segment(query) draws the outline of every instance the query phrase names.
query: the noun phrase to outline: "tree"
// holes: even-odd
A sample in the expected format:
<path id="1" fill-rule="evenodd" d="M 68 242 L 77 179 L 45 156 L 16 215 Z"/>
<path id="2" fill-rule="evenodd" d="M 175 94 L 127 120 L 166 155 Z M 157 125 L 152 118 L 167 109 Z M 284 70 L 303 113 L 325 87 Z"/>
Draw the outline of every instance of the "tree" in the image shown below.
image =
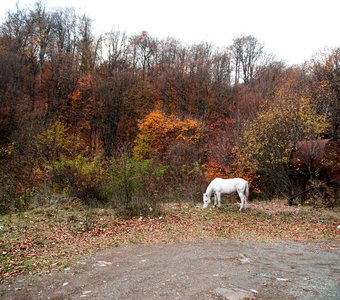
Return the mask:
<path id="1" fill-rule="evenodd" d="M 84 15 L 80 18 L 79 27 L 79 33 L 78 48 L 77 50 L 80 57 L 80 69 L 81 73 L 85 74 L 93 70 L 97 62 L 98 58 L 98 52 L 102 41 L 102 37 L 96 40 L 93 35 L 91 26 L 92 22 L 90 18 Z"/>
<path id="2" fill-rule="evenodd" d="M 331 50 L 312 59 L 309 67 L 310 71 L 309 92 L 314 101 L 317 111 L 327 115 L 331 126 L 328 136 L 336 139 L 340 139 L 340 66 L 340 48 L 336 48 Z"/>
<path id="3" fill-rule="evenodd" d="M 34 143 L 38 154 L 35 169 L 35 175 L 43 177 L 44 180 L 49 179 L 47 184 L 54 192 L 61 193 L 67 196 L 75 196 L 88 203 L 94 200 L 102 200 L 100 185 L 103 179 L 105 172 L 102 165 L 102 161 L 99 156 L 89 156 L 84 145 L 84 141 L 76 134 L 72 134 L 66 124 L 60 121 L 56 121 L 48 128 L 37 135 L 34 139 Z"/>
<path id="4" fill-rule="evenodd" d="M 153 38 L 144 30 L 141 34 L 131 37 L 130 41 L 132 52 L 133 66 L 141 69 L 142 73 L 142 78 L 149 74 L 156 61 L 157 45 L 157 41 Z"/>
<path id="5" fill-rule="evenodd" d="M 121 71 L 127 68 L 129 68 L 130 64 L 129 57 L 129 48 L 128 37 L 125 32 L 115 31 L 111 31 L 106 33 L 104 41 L 104 46 L 107 50 L 108 55 L 106 59 L 107 69 L 112 73 L 120 70 Z"/>
<path id="6" fill-rule="evenodd" d="M 52 17 L 51 13 L 46 11 L 46 6 L 41 2 L 39 1 L 35 3 L 35 9 L 31 12 L 30 17 L 34 25 L 34 33 L 32 37 L 32 41 L 36 46 L 37 55 L 39 64 L 39 89 L 41 89 L 42 80 L 44 64 L 48 46 L 50 40 L 52 25 L 51 21 Z"/>
<path id="7" fill-rule="evenodd" d="M 255 37 L 251 35 L 246 36 L 242 35 L 239 37 L 234 38 L 233 43 L 230 47 L 231 55 L 233 59 L 234 67 L 234 74 L 235 72 L 234 81 L 236 85 L 242 80 L 246 85 L 252 80 L 255 75 L 256 69 L 261 63 L 260 59 L 264 56 L 264 47 L 262 43 L 258 41 Z"/>
<path id="8" fill-rule="evenodd" d="M 139 133 L 135 141 L 135 146 L 133 150 L 136 159 L 147 159 L 157 157 L 163 158 L 172 143 L 176 141 L 181 141 L 187 143 L 194 143 L 199 141 L 203 136 L 203 127 L 197 120 L 191 119 L 181 120 L 174 115 L 168 116 L 158 111 L 154 111 L 147 115 L 143 121 L 139 125 Z"/>
<path id="9" fill-rule="evenodd" d="M 313 103 L 309 98 L 295 94 L 290 82 L 289 82 L 281 88 L 276 90 L 275 97 L 273 102 L 268 102 L 261 110 L 253 121 L 245 125 L 242 134 L 242 138 L 238 147 L 238 160 L 250 163 L 262 177 L 263 182 L 267 182 L 267 186 L 272 186 L 271 193 L 275 192 L 284 195 L 289 195 L 290 191 L 288 168 L 289 151 L 296 145 L 297 141 L 306 139 L 311 140 L 319 138 L 322 134 L 328 130 L 329 126 L 326 115 L 317 112 Z M 289 86 L 290 90 L 285 89 Z"/>
<path id="10" fill-rule="evenodd" d="M 140 107 L 137 105 L 133 105 L 134 98 L 132 90 L 136 83 L 136 79 L 133 73 L 124 69 L 113 69 L 109 66 L 102 66 L 97 74 L 93 78 L 93 96 L 95 100 L 94 104 L 98 113 L 94 124 L 100 139 L 105 152 L 108 157 L 113 156 L 116 148 L 126 144 L 130 144 L 137 130 L 137 121 L 140 117 L 139 111 Z M 138 90 L 139 95 L 144 95 L 143 92 Z"/>
<path id="11" fill-rule="evenodd" d="M 58 10 L 52 13 L 52 27 L 50 40 L 48 50 L 48 61 L 45 67 L 47 75 L 47 87 L 47 118 L 53 117 L 53 115 L 60 113 L 61 106 L 67 102 L 69 96 L 74 90 L 79 79 L 79 61 L 76 47 L 78 38 L 77 28 L 78 24 L 78 18 L 73 9 L 67 8 L 62 10 Z"/>
<path id="12" fill-rule="evenodd" d="M 30 13 L 25 10 L 21 9 L 17 5 L 17 10 L 15 13 L 7 12 L 7 18 L 1 28 L 2 41 L 4 42 L 4 49 L 17 54 L 21 56 L 27 69 L 27 72 L 25 77 L 25 81 L 31 101 L 31 105 L 30 110 L 33 111 L 35 104 L 35 95 L 36 77 L 39 72 L 38 58 L 37 53 L 39 52 L 38 45 L 35 38 L 36 32 L 36 26 L 35 21 L 32 17 L 32 12 Z"/>
<path id="13" fill-rule="evenodd" d="M 203 172 L 203 161 L 204 149 L 202 144 L 204 136 L 204 129 L 202 125 L 199 121 L 192 119 L 186 119 L 182 120 L 174 115 L 166 115 L 158 111 L 155 111 L 146 116 L 139 126 L 139 132 L 135 141 L 135 145 L 133 149 L 134 159 L 141 161 L 149 158 L 155 162 L 160 162 L 167 167 L 166 174 L 164 178 L 169 193 L 175 193 L 177 197 L 180 193 L 188 199 L 197 198 L 197 194 L 201 192 L 200 185 L 202 181 L 200 179 Z"/>
<path id="14" fill-rule="evenodd" d="M 93 77 L 90 75 L 83 75 L 77 83 L 76 89 L 69 96 L 68 102 L 63 105 L 62 110 L 62 117 L 72 129 L 73 133 L 77 133 L 86 143 L 91 149 L 96 149 L 101 146 L 97 144 L 98 133 L 96 120 L 100 117 L 103 103 L 99 101 L 96 98 L 94 94 L 93 81 Z"/>
<path id="15" fill-rule="evenodd" d="M 7 142 L 11 135 L 17 127 L 16 112 L 17 104 L 24 93 L 24 87 L 25 67 L 22 58 L 18 55 L 12 52 L 0 50 L 0 99 L 0 147 L 3 143 Z"/>

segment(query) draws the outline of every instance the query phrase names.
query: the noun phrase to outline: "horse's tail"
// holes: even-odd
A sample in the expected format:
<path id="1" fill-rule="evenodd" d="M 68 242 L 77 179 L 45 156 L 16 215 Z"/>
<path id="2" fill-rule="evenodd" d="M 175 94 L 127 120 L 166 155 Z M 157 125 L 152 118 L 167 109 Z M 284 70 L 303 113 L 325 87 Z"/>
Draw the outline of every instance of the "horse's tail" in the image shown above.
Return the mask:
<path id="1" fill-rule="evenodd" d="M 244 192 L 246 197 L 245 201 L 245 205 L 246 205 L 249 198 L 249 185 L 248 181 L 246 181 L 245 190 Z"/>

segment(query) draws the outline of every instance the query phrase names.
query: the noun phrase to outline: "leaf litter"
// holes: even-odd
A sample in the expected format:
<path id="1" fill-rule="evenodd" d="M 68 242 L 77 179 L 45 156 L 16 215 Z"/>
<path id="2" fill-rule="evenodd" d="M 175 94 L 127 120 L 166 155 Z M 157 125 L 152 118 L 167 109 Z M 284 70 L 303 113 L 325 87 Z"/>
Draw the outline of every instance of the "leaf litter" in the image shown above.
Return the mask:
<path id="1" fill-rule="evenodd" d="M 125 218 L 115 215 L 115 211 L 108 209 L 91 209 L 91 221 L 88 220 L 89 209 L 64 207 L 40 209 L 0 217 L 1 230 L 0 243 L 0 282 L 9 281 L 21 274 L 45 273 L 55 269 L 65 269 L 80 256 L 92 253 L 96 251 L 131 243 L 139 244 L 172 243 L 189 240 L 212 238 L 223 238 L 261 241 L 284 240 L 308 241 L 333 240 L 339 240 L 340 230 L 336 228 L 340 223 L 339 210 L 314 209 L 307 207 L 292 207 L 285 205 L 283 201 L 279 200 L 267 203 L 261 202 L 250 202 L 250 209 L 243 213 L 238 213 L 236 205 L 226 205 L 220 209 L 213 209 L 203 210 L 200 205 L 186 204 L 165 204 L 163 208 L 164 214 L 159 217 L 141 217 Z"/>

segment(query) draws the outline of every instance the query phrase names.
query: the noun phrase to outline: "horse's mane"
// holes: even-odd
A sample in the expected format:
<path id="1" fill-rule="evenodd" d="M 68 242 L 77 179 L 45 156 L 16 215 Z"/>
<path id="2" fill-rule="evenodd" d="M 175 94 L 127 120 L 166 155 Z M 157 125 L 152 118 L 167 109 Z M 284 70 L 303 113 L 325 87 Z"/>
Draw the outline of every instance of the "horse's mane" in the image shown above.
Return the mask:
<path id="1" fill-rule="evenodd" d="M 210 197 L 212 196 L 213 192 L 213 180 L 208 186 L 206 190 L 206 194 Z"/>

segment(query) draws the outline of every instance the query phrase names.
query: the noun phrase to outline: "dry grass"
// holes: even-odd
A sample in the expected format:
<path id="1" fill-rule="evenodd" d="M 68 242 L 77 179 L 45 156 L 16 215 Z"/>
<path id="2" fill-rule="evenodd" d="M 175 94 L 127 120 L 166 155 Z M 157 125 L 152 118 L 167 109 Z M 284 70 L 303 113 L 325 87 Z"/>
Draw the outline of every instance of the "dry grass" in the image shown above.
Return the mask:
<path id="1" fill-rule="evenodd" d="M 0 217 L 0 249 L 1 253 L 0 266 L 0 281 L 11 280 L 19 274 L 41 272 L 47 272 L 55 268 L 63 269 L 78 256 L 127 243 L 171 243 L 186 240 L 209 238 L 221 238 L 244 239 L 258 241 L 265 241 L 278 239 L 309 240 L 338 240 L 340 230 L 336 228 L 340 223 L 339 210 L 314 209 L 309 207 L 295 207 L 287 206 L 284 201 L 277 200 L 269 202 L 252 202 L 246 212 L 239 213 L 236 203 L 226 205 L 220 209 L 213 209 L 203 210 L 200 205 L 178 204 L 167 204 L 163 206 L 164 212 L 163 216 L 152 218 L 131 218 L 127 219 L 116 216 L 114 210 L 90 209 L 79 205 L 72 205 L 57 207 L 42 208 L 20 213 Z"/>
<path id="2" fill-rule="evenodd" d="M 280 213 L 292 213 L 297 214 L 301 213 L 306 214 L 315 214 L 337 218 L 340 218 L 340 206 L 332 209 L 320 208 L 314 208 L 311 206 L 292 206 L 288 205 L 286 200 L 280 199 L 274 199 L 270 201 L 262 201 L 254 202 L 250 203 L 250 209 L 265 212 L 270 215 Z"/>

